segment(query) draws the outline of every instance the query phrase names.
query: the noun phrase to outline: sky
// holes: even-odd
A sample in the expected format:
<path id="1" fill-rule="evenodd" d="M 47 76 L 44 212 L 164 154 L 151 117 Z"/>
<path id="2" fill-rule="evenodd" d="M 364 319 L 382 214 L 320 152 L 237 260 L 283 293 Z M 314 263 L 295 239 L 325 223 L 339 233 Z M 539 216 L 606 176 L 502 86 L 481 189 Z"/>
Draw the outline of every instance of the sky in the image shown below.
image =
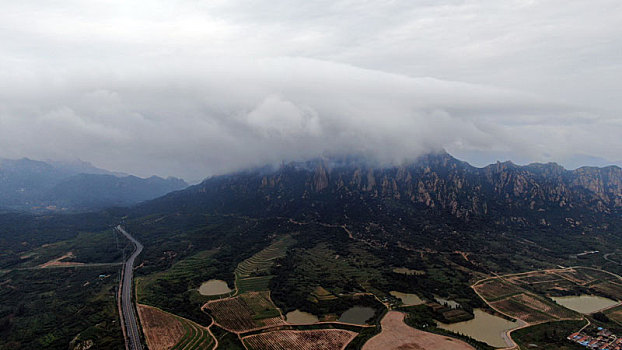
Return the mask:
<path id="1" fill-rule="evenodd" d="M 83 159 L 103 168 L 140 175 L 179 176 L 191 181 L 213 175 L 271 163 L 354 153 L 397 164 L 442 149 L 477 166 L 508 159 L 520 164 L 553 161 L 572 169 L 582 165 L 622 164 L 622 3 L 618 0 L 517 1 L 399 0 L 282 0 L 260 1 L 224 0 L 74 1 L 0 0 L 0 157 L 65 160 Z"/>

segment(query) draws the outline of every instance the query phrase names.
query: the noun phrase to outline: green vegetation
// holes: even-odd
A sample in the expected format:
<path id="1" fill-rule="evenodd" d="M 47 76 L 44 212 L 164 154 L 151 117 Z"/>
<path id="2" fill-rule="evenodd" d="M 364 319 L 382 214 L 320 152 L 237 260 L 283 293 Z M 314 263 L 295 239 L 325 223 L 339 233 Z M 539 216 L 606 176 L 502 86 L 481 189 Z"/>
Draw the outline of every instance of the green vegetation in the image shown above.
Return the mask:
<path id="1" fill-rule="evenodd" d="M 567 340 L 566 337 L 570 334 L 579 330 L 587 322 L 581 319 L 576 321 L 562 321 L 546 323 L 533 326 L 517 330 L 512 333 L 512 337 L 520 347 L 522 349 L 529 349 L 533 348 L 549 350 L 558 350 L 585 349 L 585 347 Z"/>
<path id="2" fill-rule="evenodd" d="M 285 256 L 288 247 L 296 242 L 290 235 L 286 235 L 274 241 L 274 242 L 251 257 L 241 262 L 235 270 L 236 285 L 240 293 L 251 291 L 264 291 L 269 290 L 270 281 L 274 276 L 270 274 L 274 261 Z"/>
<path id="3" fill-rule="evenodd" d="M 139 303 L 155 306 L 174 314 L 189 318 L 193 316 L 195 320 L 206 322 L 209 321 L 200 310 L 201 306 L 212 297 L 199 295 L 197 288 L 201 283 L 218 274 L 218 264 L 213 257 L 217 251 L 203 251 L 177 262 L 168 270 L 146 276 L 142 276 L 136 279 L 137 297 Z"/>
<path id="4" fill-rule="evenodd" d="M 222 329 L 222 328 L 215 326 L 214 325 L 211 329 L 214 335 L 218 341 L 220 349 L 235 350 L 245 350 L 245 348 L 237 336 Z"/>
<path id="5" fill-rule="evenodd" d="M 101 232 L 111 228 L 112 224 L 116 223 L 118 219 L 112 214 L 108 212 L 99 213 L 64 215 L 40 216 L 18 213 L 8 213 L 0 214 L 0 269 L 14 268 L 42 254 L 50 256 L 55 254 L 48 254 L 46 250 L 40 248 L 36 254 L 32 254 L 34 250 L 44 245 L 64 241 L 63 245 L 76 249 L 75 254 L 84 262 L 110 262 L 118 258 L 115 241 L 111 232 L 107 231 L 113 241 L 101 239 L 99 243 L 108 242 L 97 251 L 97 244 L 90 241 L 96 241 L 104 236 L 100 237 L 86 235 L 76 238 L 82 233 Z M 60 254 L 52 257 L 58 257 L 67 251 Z M 45 256 L 38 261 L 45 260 Z"/>
<path id="6" fill-rule="evenodd" d="M 0 277 L 0 348 L 5 349 L 21 348 L 26 349 L 67 349 L 69 344 L 75 344 L 92 341 L 97 348 L 123 348 L 123 339 L 118 320 L 118 312 L 115 296 L 118 284 L 119 269 L 112 267 L 80 267 L 74 268 L 19 270 L 10 272 Z"/>

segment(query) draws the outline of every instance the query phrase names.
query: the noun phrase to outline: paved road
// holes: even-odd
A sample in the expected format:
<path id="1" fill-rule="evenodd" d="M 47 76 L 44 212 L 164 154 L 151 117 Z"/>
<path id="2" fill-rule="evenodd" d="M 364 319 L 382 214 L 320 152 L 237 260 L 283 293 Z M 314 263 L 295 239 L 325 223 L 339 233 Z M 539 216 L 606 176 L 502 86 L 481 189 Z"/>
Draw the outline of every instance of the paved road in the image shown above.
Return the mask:
<path id="1" fill-rule="evenodd" d="M 136 240 L 119 225 L 115 228 L 124 235 L 134 244 L 136 248 L 125 264 L 124 267 L 121 298 L 122 316 L 125 322 L 126 331 L 128 339 L 129 350 L 142 350 L 143 348 L 140 339 L 140 334 L 132 301 L 132 293 L 133 267 L 135 259 L 141 252 L 144 246 Z"/>

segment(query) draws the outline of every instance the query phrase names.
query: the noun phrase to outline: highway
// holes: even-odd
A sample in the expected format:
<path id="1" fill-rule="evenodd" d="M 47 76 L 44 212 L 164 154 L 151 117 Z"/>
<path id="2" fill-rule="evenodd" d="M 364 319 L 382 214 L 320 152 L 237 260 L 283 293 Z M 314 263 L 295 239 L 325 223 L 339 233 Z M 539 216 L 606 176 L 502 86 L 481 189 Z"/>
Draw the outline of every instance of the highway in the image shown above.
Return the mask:
<path id="1" fill-rule="evenodd" d="M 127 337 L 126 342 L 127 347 L 131 350 L 141 350 L 143 349 L 140 338 L 140 334 L 132 301 L 132 292 L 133 270 L 134 261 L 143 249 L 143 245 L 135 239 L 119 225 L 115 228 L 128 238 L 134 245 L 135 249 L 131 256 L 127 260 L 124 265 L 123 278 L 121 290 L 121 302 L 122 316 L 126 328 L 126 332 Z"/>

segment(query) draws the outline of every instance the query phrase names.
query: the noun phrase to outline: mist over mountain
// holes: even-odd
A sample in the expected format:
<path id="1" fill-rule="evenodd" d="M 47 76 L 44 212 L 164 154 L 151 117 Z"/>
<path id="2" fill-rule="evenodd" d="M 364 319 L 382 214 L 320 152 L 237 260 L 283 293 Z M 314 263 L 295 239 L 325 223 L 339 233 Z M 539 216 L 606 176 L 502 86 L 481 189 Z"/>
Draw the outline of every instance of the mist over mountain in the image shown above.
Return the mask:
<path id="1" fill-rule="evenodd" d="M 126 206 L 157 197 L 172 191 L 182 189 L 188 185 L 182 180 L 175 178 L 164 179 L 154 176 L 146 179 L 112 172 L 98 168 L 87 162 L 44 162 L 25 158 L 17 160 L 0 159 L 0 208 L 6 209 L 43 211 L 48 210 L 90 210 L 113 206 Z"/>

